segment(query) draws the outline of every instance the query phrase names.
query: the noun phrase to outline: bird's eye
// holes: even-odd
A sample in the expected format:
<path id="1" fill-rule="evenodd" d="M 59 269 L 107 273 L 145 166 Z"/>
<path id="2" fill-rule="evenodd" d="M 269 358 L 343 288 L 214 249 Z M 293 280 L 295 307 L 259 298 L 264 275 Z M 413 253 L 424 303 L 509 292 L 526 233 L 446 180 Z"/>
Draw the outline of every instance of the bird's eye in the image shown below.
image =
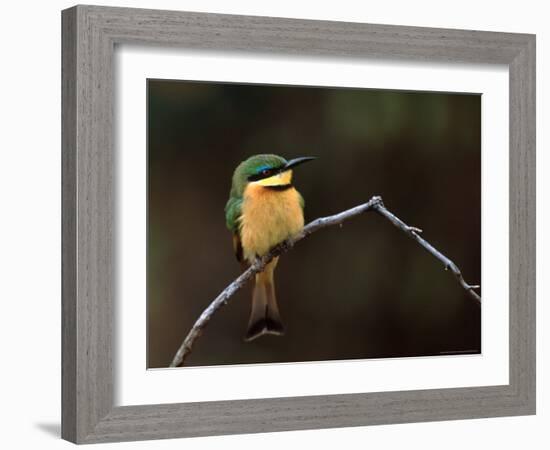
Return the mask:
<path id="1" fill-rule="evenodd" d="M 271 172 L 271 170 L 269 169 L 263 169 L 262 171 L 261 169 L 260 175 L 264 176 L 268 176 Z"/>

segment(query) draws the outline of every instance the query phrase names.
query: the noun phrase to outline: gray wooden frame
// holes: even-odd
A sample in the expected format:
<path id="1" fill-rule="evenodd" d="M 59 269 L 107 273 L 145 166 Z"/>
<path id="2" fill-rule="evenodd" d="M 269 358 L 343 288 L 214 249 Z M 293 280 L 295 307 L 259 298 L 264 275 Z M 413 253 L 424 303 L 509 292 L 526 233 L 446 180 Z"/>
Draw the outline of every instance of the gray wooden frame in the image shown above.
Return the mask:
<path id="1" fill-rule="evenodd" d="M 85 443 L 321 428 L 531 414 L 535 414 L 535 39 L 533 35 L 226 15 L 88 6 L 76 6 L 62 12 L 62 234 L 62 437 L 76 443 Z M 509 384 L 497 386 L 247 400 L 114 407 L 112 358 L 114 297 L 113 226 L 114 209 L 113 68 L 114 45 L 120 43 L 135 43 L 188 48 L 360 58 L 370 57 L 427 61 L 505 64 L 509 67 L 510 95 L 510 328 L 509 339 L 510 361 Z"/>

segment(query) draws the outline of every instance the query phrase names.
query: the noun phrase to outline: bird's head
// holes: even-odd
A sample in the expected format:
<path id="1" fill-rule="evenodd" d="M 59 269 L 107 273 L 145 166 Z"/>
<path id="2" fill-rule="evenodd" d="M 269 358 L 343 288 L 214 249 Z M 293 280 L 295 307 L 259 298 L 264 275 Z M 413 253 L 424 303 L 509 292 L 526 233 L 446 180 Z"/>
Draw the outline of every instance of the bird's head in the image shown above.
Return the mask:
<path id="1" fill-rule="evenodd" d="M 275 188 L 279 186 L 288 186 L 292 183 L 293 168 L 301 164 L 316 158 L 313 157 L 303 157 L 287 160 L 283 157 L 271 154 L 261 154 L 252 156 L 241 163 L 234 172 L 233 181 L 233 187 L 239 190 L 244 188 L 251 183 L 262 186 Z"/>

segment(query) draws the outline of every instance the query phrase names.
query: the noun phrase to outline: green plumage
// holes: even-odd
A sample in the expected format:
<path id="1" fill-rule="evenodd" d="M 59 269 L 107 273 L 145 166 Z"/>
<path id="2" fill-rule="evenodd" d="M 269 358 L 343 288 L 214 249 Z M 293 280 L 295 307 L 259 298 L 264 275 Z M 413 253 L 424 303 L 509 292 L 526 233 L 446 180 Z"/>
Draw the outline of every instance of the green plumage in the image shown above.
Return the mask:
<path id="1" fill-rule="evenodd" d="M 241 215 L 242 198 L 236 197 L 230 197 L 225 207 L 225 211 L 226 225 L 228 229 L 234 233 L 238 233 L 238 220 Z"/>

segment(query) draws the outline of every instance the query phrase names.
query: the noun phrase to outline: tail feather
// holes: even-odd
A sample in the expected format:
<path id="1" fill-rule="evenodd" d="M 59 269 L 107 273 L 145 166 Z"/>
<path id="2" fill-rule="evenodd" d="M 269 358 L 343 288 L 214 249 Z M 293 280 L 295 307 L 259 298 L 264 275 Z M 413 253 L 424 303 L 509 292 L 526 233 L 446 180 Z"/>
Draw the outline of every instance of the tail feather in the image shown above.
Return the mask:
<path id="1" fill-rule="evenodd" d="M 245 337 L 245 341 L 251 341 L 265 334 L 284 335 L 284 327 L 281 320 L 276 298 L 273 274 L 277 261 L 273 260 L 261 273 L 256 275 L 255 286 L 254 286 L 251 311 L 248 327 Z"/>

